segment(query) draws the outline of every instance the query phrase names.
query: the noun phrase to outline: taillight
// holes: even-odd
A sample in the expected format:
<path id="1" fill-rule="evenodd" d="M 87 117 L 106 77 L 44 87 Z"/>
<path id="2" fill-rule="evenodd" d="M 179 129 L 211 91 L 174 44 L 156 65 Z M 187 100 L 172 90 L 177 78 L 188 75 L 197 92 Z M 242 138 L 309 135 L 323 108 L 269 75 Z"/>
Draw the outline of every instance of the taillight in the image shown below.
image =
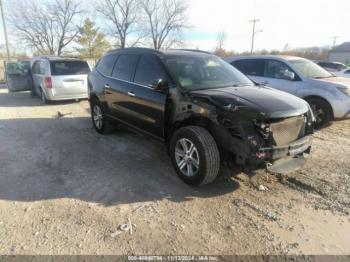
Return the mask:
<path id="1" fill-rule="evenodd" d="M 52 81 L 51 77 L 45 77 L 44 82 L 46 88 L 51 89 L 52 87 Z"/>

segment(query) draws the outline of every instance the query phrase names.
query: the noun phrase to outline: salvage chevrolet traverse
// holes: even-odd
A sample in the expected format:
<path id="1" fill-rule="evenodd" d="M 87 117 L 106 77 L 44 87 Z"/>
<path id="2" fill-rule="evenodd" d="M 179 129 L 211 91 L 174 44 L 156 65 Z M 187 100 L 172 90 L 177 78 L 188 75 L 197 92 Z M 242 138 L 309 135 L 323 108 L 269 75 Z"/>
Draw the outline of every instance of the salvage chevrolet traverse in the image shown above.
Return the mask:
<path id="1" fill-rule="evenodd" d="M 158 51 L 140 48 L 132 48 L 111 51 L 102 58 L 89 76 L 89 97 L 93 125 L 98 133 L 105 134 L 113 131 L 116 124 L 123 124 L 136 131 L 147 134 L 166 143 L 170 157 L 176 172 L 183 181 L 194 186 L 201 186 L 212 182 L 218 176 L 221 160 L 225 158 L 239 165 L 254 167 L 266 167 L 273 172 L 283 173 L 292 171 L 304 164 L 304 154 L 310 154 L 314 119 L 309 105 L 301 99 L 294 96 L 268 87 L 256 85 L 240 72 L 216 56 L 201 51 L 181 50 Z"/>

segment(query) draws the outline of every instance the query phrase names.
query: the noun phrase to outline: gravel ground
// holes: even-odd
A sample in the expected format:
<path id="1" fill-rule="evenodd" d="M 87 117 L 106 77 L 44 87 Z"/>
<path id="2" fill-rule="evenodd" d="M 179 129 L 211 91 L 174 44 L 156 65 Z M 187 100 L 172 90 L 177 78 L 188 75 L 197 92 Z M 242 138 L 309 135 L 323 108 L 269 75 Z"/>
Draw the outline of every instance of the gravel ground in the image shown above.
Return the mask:
<path id="1" fill-rule="evenodd" d="M 57 103 L 45 106 L 36 98 L 31 98 L 28 93 L 8 94 L 4 88 L 0 91 L 0 254 L 149 254 L 216 255 L 247 254 L 350 254 L 350 131 L 350 120 L 337 122 L 314 135 L 314 148 L 306 166 L 301 170 L 287 176 L 270 175 L 262 171 L 253 176 L 234 170 L 223 170 L 222 175 L 215 183 L 203 188 L 191 188 L 184 184 L 176 177 L 163 145 L 125 130 L 121 130 L 110 136 L 98 136 L 91 127 L 87 101 Z M 119 229 L 124 224 L 129 231 Z"/>

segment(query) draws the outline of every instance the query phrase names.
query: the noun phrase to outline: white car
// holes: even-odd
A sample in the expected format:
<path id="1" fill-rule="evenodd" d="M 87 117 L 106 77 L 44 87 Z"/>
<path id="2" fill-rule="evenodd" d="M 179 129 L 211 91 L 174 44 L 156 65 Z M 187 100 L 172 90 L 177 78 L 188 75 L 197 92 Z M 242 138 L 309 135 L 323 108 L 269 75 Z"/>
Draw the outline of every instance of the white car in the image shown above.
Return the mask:
<path id="1" fill-rule="evenodd" d="M 315 115 L 317 128 L 324 126 L 334 119 L 339 119 L 350 118 L 350 78 L 338 77 L 330 73 L 312 61 L 298 57 L 284 56 L 248 56 L 246 57 L 235 57 L 225 60 L 229 63 L 245 74 L 255 82 L 261 84 L 293 94 L 306 100 L 310 105 Z"/>
<path id="2" fill-rule="evenodd" d="M 350 78 L 350 68 L 348 68 L 339 72 L 333 73 L 335 75 L 339 77 L 343 77 Z"/>
<path id="3" fill-rule="evenodd" d="M 350 68 L 343 64 L 338 62 L 327 62 L 319 61 L 321 62 L 317 62 L 317 64 L 329 72 L 333 73 L 337 73 L 345 70 Z"/>

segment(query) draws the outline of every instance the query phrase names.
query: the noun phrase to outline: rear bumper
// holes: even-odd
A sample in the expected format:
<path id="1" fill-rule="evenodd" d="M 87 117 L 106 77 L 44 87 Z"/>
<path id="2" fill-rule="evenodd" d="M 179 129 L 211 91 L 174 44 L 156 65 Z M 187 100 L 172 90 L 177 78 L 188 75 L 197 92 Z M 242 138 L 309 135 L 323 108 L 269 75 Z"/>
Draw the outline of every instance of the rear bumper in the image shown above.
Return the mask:
<path id="1" fill-rule="evenodd" d="M 82 95 L 73 95 L 67 96 L 69 95 L 61 96 L 48 96 L 47 99 L 51 101 L 62 101 L 67 100 L 82 99 L 86 99 L 89 97 L 85 94 L 80 94 Z"/>
<path id="2" fill-rule="evenodd" d="M 88 95 L 87 90 L 83 90 L 80 92 L 73 93 L 69 94 L 70 93 L 64 94 L 59 94 L 54 90 L 56 89 L 47 90 L 46 88 L 46 95 L 48 100 L 53 101 L 71 100 L 78 99 L 87 99 L 88 97 Z"/>

